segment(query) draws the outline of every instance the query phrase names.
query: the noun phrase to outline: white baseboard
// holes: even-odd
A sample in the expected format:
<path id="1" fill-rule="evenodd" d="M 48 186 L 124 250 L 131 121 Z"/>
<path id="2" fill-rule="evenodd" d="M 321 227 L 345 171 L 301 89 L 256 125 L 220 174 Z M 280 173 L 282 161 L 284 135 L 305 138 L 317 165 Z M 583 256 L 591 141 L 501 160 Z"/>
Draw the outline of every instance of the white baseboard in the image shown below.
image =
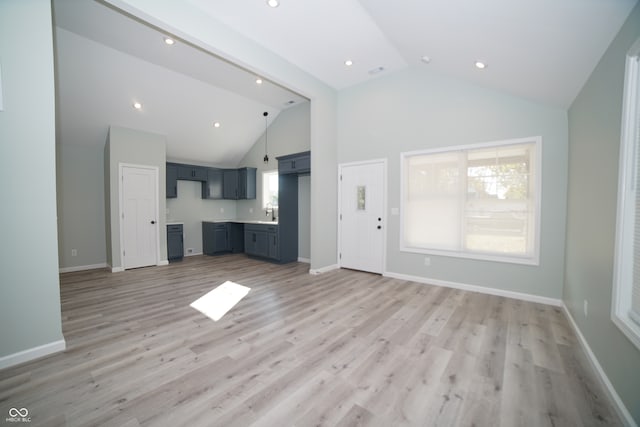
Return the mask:
<path id="1" fill-rule="evenodd" d="M 303 263 L 305 263 L 310 264 L 311 262 L 312 261 L 308 258 L 298 257 L 297 261 Z"/>
<path id="2" fill-rule="evenodd" d="M 157 266 L 164 266 L 169 264 L 168 260 L 160 260 L 157 264 Z"/>
<path id="3" fill-rule="evenodd" d="M 555 306 L 559 307 L 562 306 L 562 300 L 558 299 L 523 293 L 492 288 L 475 285 L 447 281 L 397 273 L 386 271 L 382 276 L 432 285 L 440 286 L 493 295 L 522 300 L 532 302 Z"/>
<path id="4" fill-rule="evenodd" d="M 203 252 L 200 252 L 196 253 L 186 253 L 185 252 L 184 257 L 188 257 L 193 256 L 203 255 Z"/>
<path id="5" fill-rule="evenodd" d="M 62 340 L 56 341 L 12 354 L 6 356 L 0 357 L 0 369 L 2 369 L 13 366 L 65 350 L 66 346 L 65 340 L 63 338 Z"/>
<path id="6" fill-rule="evenodd" d="M 602 384 L 612 400 L 616 407 L 618 414 L 627 427 L 638 427 L 610 381 L 582 333 L 581 332 L 563 300 L 562 306 L 571 326 L 576 334 L 582 347 L 586 354 L 593 368 L 597 373 Z"/>
<path id="7" fill-rule="evenodd" d="M 317 275 L 331 271 L 339 268 L 339 264 L 334 264 L 328 266 L 322 267 L 318 269 L 311 269 L 309 270 L 309 274 L 313 275 Z"/>
<path id="8" fill-rule="evenodd" d="M 105 263 L 100 263 L 98 264 L 87 265 L 79 266 L 67 267 L 59 268 L 59 273 L 66 273 L 70 272 L 83 271 L 95 269 L 107 268 L 107 264 Z"/>
<path id="9" fill-rule="evenodd" d="M 112 273 L 123 272 L 125 271 L 124 267 L 111 267 L 111 271 Z"/>

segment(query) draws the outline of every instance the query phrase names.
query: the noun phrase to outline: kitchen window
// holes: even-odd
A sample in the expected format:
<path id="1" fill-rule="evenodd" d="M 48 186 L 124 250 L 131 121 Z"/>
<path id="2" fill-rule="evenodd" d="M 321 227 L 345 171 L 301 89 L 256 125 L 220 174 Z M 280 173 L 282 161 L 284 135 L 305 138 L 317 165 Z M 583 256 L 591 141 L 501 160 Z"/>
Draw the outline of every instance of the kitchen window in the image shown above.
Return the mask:
<path id="1" fill-rule="evenodd" d="M 401 156 L 402 179 L 401 186 L 401 250 L 412 252 L 538 265 L 539 243 L 541 137 L 520 139 L 404 153 Z"/>
<path id="2" fill-rule="evenodd" d="M 278 171 L 276 170 L 271 171 L 263 172 L 262 176 L 263 190 L 262 194 L 263 208 L 278 208 Z"/>
<path id="3" fill-rule="evenodd" d="M 612 320 L 635 345 L 640 349 L 640 38 L 632 47 L 626 58 L 625 85 L 624 90 L 619 169 L 615 257 L 612 306 Z"/>

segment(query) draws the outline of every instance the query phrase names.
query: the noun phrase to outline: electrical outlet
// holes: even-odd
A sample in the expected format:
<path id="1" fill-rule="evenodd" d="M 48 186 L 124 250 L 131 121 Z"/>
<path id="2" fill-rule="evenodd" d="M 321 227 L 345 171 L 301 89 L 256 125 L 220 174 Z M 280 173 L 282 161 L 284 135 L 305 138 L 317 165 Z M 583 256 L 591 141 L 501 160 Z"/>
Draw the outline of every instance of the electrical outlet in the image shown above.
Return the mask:
<path id="1" fill-rule="evenodd" d="M 588 301 L 585 299 L 583 303 L 584 316 L 587 317 L 588 315 Z"/>
<path id="2" fill-rule="evenodd" d="M 220 209 L 220 213 L 224 213 L 224 209 L 222 206 Z"/>
<path id="3" fill-rule="evenodd" d="M 71 249 L 71 256 L 75 256 L 73 257 L 77 256 L 77 249 L 73 248 L 75 249 Z"/>
<path id="4" fill-rule="evenodd" d="M 187 253 L 193 253 L 193 248 L 188 248 L 187 251 Z"/>
<path id="5" fill-rule="evenodd" d="M 431 261 L 430 257 L 425 257 L 424 260 L 424 264 L 425 266 L 429 266 L 431 265 Z"/>

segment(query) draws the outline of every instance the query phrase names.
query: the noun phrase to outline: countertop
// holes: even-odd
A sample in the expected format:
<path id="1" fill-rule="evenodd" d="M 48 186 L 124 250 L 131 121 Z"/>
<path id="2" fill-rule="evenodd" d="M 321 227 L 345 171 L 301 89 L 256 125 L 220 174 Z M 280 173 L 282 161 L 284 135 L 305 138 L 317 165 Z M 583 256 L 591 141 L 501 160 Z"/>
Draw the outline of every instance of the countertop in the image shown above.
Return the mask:
<path id="1" fill-rule="evenodd" d="M 269 221 L 253 220 L 231 219 L 206 219 L 208 220 L 203 220 L 203 222 L 215 223 L 224 223 L 229 222 L 233 223 L 254 224 L 274 225 L 278 225 L 278 221 Z"/>

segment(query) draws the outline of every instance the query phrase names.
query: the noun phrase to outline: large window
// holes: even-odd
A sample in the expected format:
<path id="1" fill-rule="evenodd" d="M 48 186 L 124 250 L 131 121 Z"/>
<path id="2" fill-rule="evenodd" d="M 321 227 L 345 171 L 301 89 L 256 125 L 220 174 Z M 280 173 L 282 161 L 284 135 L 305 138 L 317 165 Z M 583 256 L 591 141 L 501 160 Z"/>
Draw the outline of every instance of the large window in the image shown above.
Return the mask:
<path id="1" fill-rule="evenodd" d="M 538 252 L 540 184 L 539 164 L 541 140 L 538 136 L 531 138 L 407 153 L 402 153 L 401 249 L 405 251 L 533 264 L 538 264 Z"/>
<path id="2" fill-rule="evenodd" d="M 264 172 L 262 175 L 263 190 L 262 195 L 263 208 L 278 208 L 278 171 L 277 170 L 273 171 Z"/>
<path id="3" fill-rule="evenodd" d="M 618 201 L 614 282 L 612 304 L 612 320 L 639 349 L 640 347 L 640 38 L 630 50 L 626 62 L 626 67 L 619 170 Z"/>

